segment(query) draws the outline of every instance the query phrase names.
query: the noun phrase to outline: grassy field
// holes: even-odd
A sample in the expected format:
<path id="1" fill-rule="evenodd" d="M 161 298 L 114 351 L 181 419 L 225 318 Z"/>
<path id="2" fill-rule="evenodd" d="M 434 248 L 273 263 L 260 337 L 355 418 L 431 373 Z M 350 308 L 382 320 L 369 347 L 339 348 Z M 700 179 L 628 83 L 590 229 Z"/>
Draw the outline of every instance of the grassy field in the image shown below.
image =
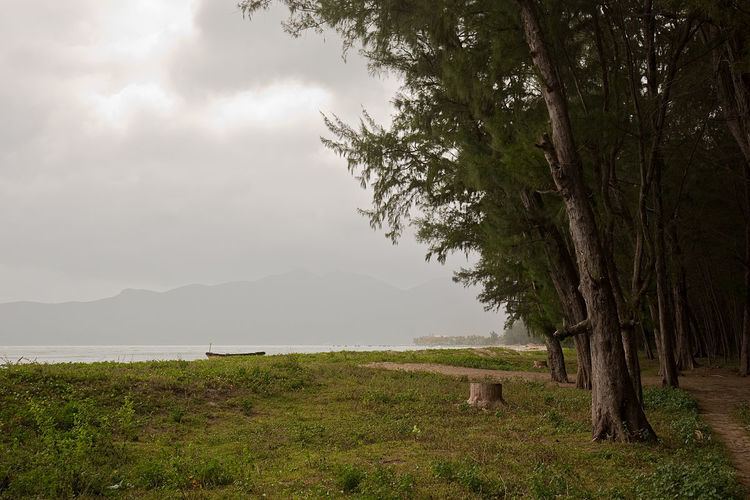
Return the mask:
<path id="1" fill-rule="evenodd" d="M 545 358 L 543 353 L 520 353 L 493 348 L 490 355 L 466 350 L 442 350 L 401 353 L 332 353 L 192 361 L 6 366 L 0 369 L 0 497 L 111 496 L 149 498 L 319 497 L 354 496 L 362 498 L 444 497 L 459 498 L 685 498 L 741 498 L 741 494 L 722 450 L 699 419 L 694 402 L 683 391 L 646 389 L 647 412 L 661 441 L 651 445 L 590 442 L 589 392 L 518 380 L 504 384 L 507 406 L 498 412 L 479 411 L 463 403 L 468 394 L 467 382 L 433 374 L 383 371 L 360 366 L 371 361 L 433 362 L 484 368 L 531 370 L 532 360 Z"/>

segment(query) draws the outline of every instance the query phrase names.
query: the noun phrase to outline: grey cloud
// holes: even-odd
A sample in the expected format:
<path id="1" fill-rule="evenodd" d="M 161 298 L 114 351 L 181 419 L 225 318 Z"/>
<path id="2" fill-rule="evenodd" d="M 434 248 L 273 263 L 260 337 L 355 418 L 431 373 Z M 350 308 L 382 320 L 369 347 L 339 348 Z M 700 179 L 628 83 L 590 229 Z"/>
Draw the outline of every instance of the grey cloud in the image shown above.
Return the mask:
<path id="1" fill-rule="evenodd" d="M 170 71 L 174 85 L 183 92 L 203 94 L 231 92 L 260 85 L 266 85 L 282 79 L 295 79 L 305 82 L 319 84 L 335 91 L 338 101 L 354 107 L 355 114 L 364 105 L 383 105 L 382 85 L 375 83 L 382 80 L 390 90 L 396 87 L 393 78 L 371 75 L 364 60 L 352 49 L 344 61 L 342 57 L 342 42 L 331 30 L 321 34 L 309 32 L 295 39 L 282 31 L 281 23 L 287 18 L 286 10 L 274 4 L 269 10 L 256 13 L 252 19 L 243 18 L 236 7 L 232 8 L 221 2 L 202 2 L 195 19 L 196 37 L 176 51 Z"/>
<path id="2" fill-rule="evenodd" d="M 346 171 L 343 161 L 324 149 L 317 138 L 325 132 L 317 108 L 298 111 L 281 127 L 258 122 L 238 123 L 228 130 L 212 130 L 207 113 L 215 101 L 287 81 L 324 90 L 330 97 L 322 110 L 354 119 L 365 105 L 377 117 L 387 120 L 395 80 L 370 77 L 364 61 L 354 52 L 344 64 L 339 40 L 329 34 L 325 39 L 313 34 L 294 40 L 280 29 L 281 11 L 263 12 L 251 21 L 242 18 L 233 1 L 204 0 L 198 4 L 191 28 L 170 39 L 170 45 L 137 55 L 97 46 L 105 25 L 128 9 L 106 2 L 74 0 L 63 2 L 12 2 L 0 20 L 0 102 L 5 117 L 0 123 L 0 226 L 4 239 L 0 249 L 0 301 L 21 299 L 62 300 L 92 298 L 112 294 L 126 287 L 164 289 L 192 282 L 211 283 L 254 278 L 300 266 L 318 272 L 341 270 L 370 274 L 404 287 L 450 274 L 451 269 L 423 262 L 424 250 L 408 236 L 395 248 L 379 233 L 373 232 L 355 209 L 368 205 L 368 197 Z M 164 110 L 124 101 L 128 118 L 111 124 L 95 112 L 96 98 L 116 95 L 129 85 L 153 85 L 174 101 Z"/>

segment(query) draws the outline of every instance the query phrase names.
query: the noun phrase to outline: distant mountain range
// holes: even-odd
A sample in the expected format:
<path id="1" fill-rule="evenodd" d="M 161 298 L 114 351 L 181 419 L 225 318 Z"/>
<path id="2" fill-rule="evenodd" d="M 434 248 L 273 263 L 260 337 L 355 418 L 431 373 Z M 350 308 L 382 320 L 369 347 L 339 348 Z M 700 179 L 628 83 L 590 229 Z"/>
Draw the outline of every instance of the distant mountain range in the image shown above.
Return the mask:
<path id="1" fill-rule="evenodd" d="M 437 280 L 409 289 L 401 289 L 368 276 L 344 273 L 319 275 L 303 271 L 295 271 L 254 281 L 233 282 L 217 285 L 190 285 L 163 292 L 127 289 L 116 296 L 88 302 L 45 303 L 15 302 L 0 304 L 0 345 L 173 344 L 352 344 L 410 344 L 415 337 L 434 334 L 449 335 L 487 334 L 491 331 L 502 331 L 503 315 L 485 312 L 475 298 L 475 293 L 447 280 Z"/>

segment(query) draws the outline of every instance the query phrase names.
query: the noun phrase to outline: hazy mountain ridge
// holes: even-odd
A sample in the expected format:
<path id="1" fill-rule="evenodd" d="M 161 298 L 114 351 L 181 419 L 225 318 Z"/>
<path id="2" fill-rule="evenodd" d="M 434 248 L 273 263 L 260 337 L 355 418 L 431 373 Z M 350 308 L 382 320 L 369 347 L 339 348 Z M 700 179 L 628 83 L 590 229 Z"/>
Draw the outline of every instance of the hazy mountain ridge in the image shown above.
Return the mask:
<path id="1" fill-rule="evenodd" d="M 503 318 L 499 314 L 486 313 L 474 297 L 475 293 L 447 280 L 437 280 L 408 289 L 401 289 L 369 276 L 345 273 L 314 274 L 301 270 L 251 281 L 241 281 L 212 285 L 188 285 L 162 292 L 129 288 L 114 296 L 88 302 L 43 303 L 19 302 L 0 304 L 0 344 L 199 344 L 211 342 L 225 344 L 410 343 L 414 337 L 432 334 L 461 335 L 501 330 Z"/>

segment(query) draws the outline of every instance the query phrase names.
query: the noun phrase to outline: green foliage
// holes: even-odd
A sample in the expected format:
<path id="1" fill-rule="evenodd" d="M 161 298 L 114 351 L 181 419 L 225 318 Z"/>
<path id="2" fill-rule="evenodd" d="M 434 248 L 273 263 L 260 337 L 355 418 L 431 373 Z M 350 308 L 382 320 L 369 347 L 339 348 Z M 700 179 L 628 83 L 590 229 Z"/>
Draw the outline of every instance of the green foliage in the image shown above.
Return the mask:
<path id="1" fill-rule="evenodd" d="M 248 397 L 240 398 L 239 406 L 243 414 L 247 416 L 252 416 L 254 404 L 252 399 Z"/>
<path id="2" fill-rule="evenodd" d="M 229 485 L 234 481 L 234 476 L 229 467 L 219 460 L 215 458 L 211 458 L 195 467 L 194 478 L 195 482 L 202 487 L 210 488 L 215 487 Z"/>
<path id="3" fill-rule="evenodd" d="M 488 481 L 482 478 L 479 468 L 475 465 L 465 462 L 439 461 L 434 463 L 432 467 L 433 473 L 437 478 L 450 482 L 455 482 L 460 484 L 471 492 L 480 494 L 493 488 Z"/>
<path id="4" fill-rule="evenodd" d="M 560 413 L 554 409 L 550 409 L 542 415 L 542 420 L 549 424 L 553 427 L 559 432 L 563 432 L 580 429 L 578 425 L 574 424 L 567 419 Z"/>
<path id="5" fill-rule="evenodd" d="M 457 282 L 481 285 L 480 299 L 489 309 L 505 308 L 511 320 L 522 319 L 535 334 L 546 335 L 564 322 L 580 321 L 570 304 L 582 299 L 574 289 L 579 279 L 571 234 L 590 234 L 613 282 L 634 320 L 647 326 L 651 320 L 642 306 L 642 289 L 652 293 L 655 257 L 665 257 L 668 279 L 690 283 L 691 301 L 711 300 L 714 309 L 692 307 L 707 326 L 699 334 L 725 338 L 700 344 L 736 353 L 737 343 L 729 332 L 741 329 L 742 315 L 738 308 L 747 289 L 737 249 L 743 247 L 746 231 L 745 168 L 747 164 L 747 119 L 750 13 L 737 2 L 653 2 L 653 17 L 641 2 L 534 1 L 528 2 L 409 0 L 402 2 L 344 2 L 280 0 L 290 13 L 284 27 L 292 34 L 330 29 L 342 36 L 345 50 L 358 47 L 373 69 L 395 73 L 403 84 L 393 99 L 394 111 L 388 127 L 377 124 L 365 111 L 357 124 L 347 124 L 335 115 L 324 117 L 331 135 L 322 142 L 343 158 L 352 175 L 373 194 L 371 207 L 363 212 L 373 226 L 395 241 L 408 225 L 416 228 L 417 238 L 428 246 L 427 257 L 443 261 L 453 252 L 476 252 L 477 264 L 456 274 Z M 525 37 L 521 15 L 524 10 L 537 20 L 558 92 L 559 105 L 549 110 L 543 90 L 554 82 L 545 81 Z M 561 152 L 575 148 L 566 183 L 577 184 L 572 198 L 591 208 L 596 224 L 572 217 L 552 178 Z M 241 0 L 240 7 L 247 16 L 270 5 L 270 0 Z M 549 149 L 536 145 L 554 129 Z M 654 236 L 673 250 L 665 254 Z"/>
<path id="6" fill-rule="evenodd" d="M 136 477 L 136 481 L 138 485 L 146 489 L 159 489 L 176 482 L 171 476 L 171 471 L 164 462 L 157 460 L 146 460 L 141 463 L 134 472 Z"/>
<path id="7" fill-rule="evenodd" d="M 736 481 L 734 471 L 725 461 L 714 456 L 706 456 L 701 454 L 689 458 L 684 456 L 671 460 L 657 466 L 653 473 L 639 476 L 636 482 L 636 491 L 639 497 L 646 498 L 670 498 L 679 499 L 686 498 L 723 500 L 732 499 L 740 499 L 745 496 Z"/>
<path id="8" fill-rule="evenodd" d="M 370 472 L 350 464 L 339 468 L 337 476 L 337 485 L 343 493 L 357 493 L 361 498 L 376 499 L 398 499 L 411 497 L 414 487 L 414 477 L 409 474 L 399 474 L 391 468 L 379 466 Z"/>
<path id="9" fill-rule="evenodd" d="M 133 473 L 135 486 L 150 490 L 195 489 L 209 489 L 231 485 L 237 477 L 237 465 L 224 458 L 210 457 L 203 457 L 192 455 L 186 455 L 179 449 L 177 454 L 151 458 L 142 461 L 134 468 Z"/>
<path id="10" fill-rule="evenodd" d="M 175 407 L 170 411 L 169 416 L 170 420 L 175 423 L 181 423 L 185 416 L 185 409 L 180 407 Z"/>
<path id="11" fill-rule="evenodd" d="M 138 439 L 138 431 L 139 423 L 136 414 L 135 405 L 133 400 L 130 396 L 126 396 L 122 405 L 115 413 L 114 416 L 115 421 L 123 438 L 129 440 L 134 441 Z"/>
<path id="12" fill-rule="evenodd" d="M 552 466 L 542 463 L 535 467 L 531 477 L 531 489 L 535 498 L 542 499 L 550 499 L 572 497 L 577 497 L 570 492 L 576 491 L 574 478 L 572 478 L 570 469 L 560 470 Z"/>
<path id="13" fill-rule="evenodd" d="M 531 341 L 539 341 L 540 337 L 530 330 L 522 321 L 518 320 L 509 325 L 506 325 L 502 338 L 503 342 L 507 344 L 525 344 Z"/>
<path id="14" fill-rule="evenodd" d="M 647 409 L 656 409 L 658 408 L 669 411 L 684 411 L 692 413 L 697 412 L 697 403 L 689 394 L 682 390 L 666 387 L 646 387 L 644 390 L 644 407 Z"/>
<path id="15" fill-rule="evenodd" d="M 8 451 L 12 456 L 10 461 L 3 463 L 3 481 L 10 494 L 41 491 L 56 497 L 103 494 L 113 478 L 112 470 L 124 462 L 126 455 L 121 447 L 113 446 L 111 440 L 113 435 L 131 435 L 133 422 L 130 410 L 132 403 L 128 400 L 120 407 L 115 407 L 112 414 L 96 407 L 95 402 L 88 398 L 61 402 L 42 397 L 32 399 L 18 409 L 25 414 L 32 434 L 25 434 L 24 441 L 12 440 Z M 27 447 L 34 444 L 38 445 L 32 451 Z"/>
<path id="16" fill-rule="evenodd" d="M 667 387 L 660 388 L 650 387 L 644 390 L 644 406 L 648 409 L 658 408 L 675 414 L 675 418 L 671 421 L 671 426 L 678 438 L 686 445 L 695 445 L 704 444 L 711 439 L 710 431 L 700 418 L 696 401 L 684 391 Z"/>
<path id="17" fill-rule="evenodd" d="M 344 493 L 350 493 L 358 491 L 362 482 L 366 476 L 365 472 L 358 468 L 350 465 L 342 467 L 338 474 L 338 484 Z"/>
<path id="18" fill-rule="evenodd" d="M 433 374 L 385 371 L 361 366 L 374 361 L 388 360 L 472 365 L 481 363 L 527 369 L 544 353 L 523 353 L 491 348 L 492 357 L 467 349 L 394 353 L 329 353 L 249 359 L 119 364 L 104 363 L 13 367 L 0 370 L 0 498 L 89 496 L 234 498 L 251 496 L 316 497 L 351 495 L 363 498 L 470 498 L 567 497 L 634 498 L 639 490 L 649 499 L 674 477 L 685 491 L 733 492 L 737 481 L 727 475 L 721 448 L 710 438 L 688 442 L 685 438 L 702 425 L 691 400 L 678 391 L 646 389 L 649 416 L 662 442 L 648 446 L 590 442 L 590 393 L 516 379 L 503 382 L 507 404 L 500 412 L 485 412 L 466 405 L 467 381 Z M 714 471 L 729 485 L 723 490 L 709 480 Z M 652 464 L 674 463 L 672 469 L 656 474 Z M 176 408 L 185 412 L 178 426 L 170 416 Z M 701 463 L 718 464 L 712 469 L 701 469 Z M 675 421 L 694 425 L 683 430 Z"/>
<path id="19" fill-rule="evenodd" d="M 681 440 L 687 445 L 695 445 L 703 443 L 711 439 L 711 434 L 707 425 L 700 419 L 699 414 L 693 413 L 682 415 L 672 422 L 672 427 Z"/>
<path id="20" fill-rule="evenodd" d="M 449 336 L 435 335 L 418 337 L 413 339 L 414 345 L 441 346 L 491 346 L 500 344 L 500 338 L 494 331 L 488 336 L 475 335 L 465 336 Z"/>

